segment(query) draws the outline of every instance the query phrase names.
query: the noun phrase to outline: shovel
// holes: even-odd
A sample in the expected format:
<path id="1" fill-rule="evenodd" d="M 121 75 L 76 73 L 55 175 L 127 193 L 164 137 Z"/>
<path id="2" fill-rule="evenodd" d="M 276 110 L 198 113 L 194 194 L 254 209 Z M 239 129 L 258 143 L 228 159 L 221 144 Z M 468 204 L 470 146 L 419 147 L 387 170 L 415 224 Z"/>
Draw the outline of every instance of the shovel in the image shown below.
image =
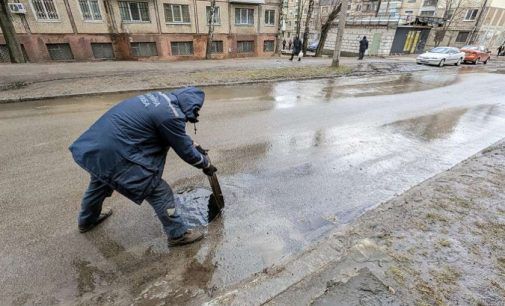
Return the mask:
<path id="1" fill-rule="evenodd" d="M 224 199 L 219 182 L 216 174 L 215 173 L 211 176 L 207 176 L 210 185 L 212 190 L 212 194 L 209 200 L 208 209 L 209 207 L 209 222 L 213 220 L 221 211 L 225 207 Z M 208 150 L 203 149 L 200 145 L 194 146 L 200 153 L 205 155 L 210 163 L 210 159 L 208 155 Z"/>

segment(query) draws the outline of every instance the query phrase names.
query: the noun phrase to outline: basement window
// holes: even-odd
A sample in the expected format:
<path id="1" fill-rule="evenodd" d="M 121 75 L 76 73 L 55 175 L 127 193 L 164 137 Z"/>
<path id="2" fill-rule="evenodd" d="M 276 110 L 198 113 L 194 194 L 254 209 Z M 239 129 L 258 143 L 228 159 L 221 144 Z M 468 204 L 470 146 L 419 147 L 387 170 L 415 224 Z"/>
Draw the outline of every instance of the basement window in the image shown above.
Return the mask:
<path id="1" fill-rule="evenodd" d="M 223 47 L 223 41 L 212 41 L 211 53 L 223 53 L 224 48 Z"/>
<path id="2" fill-rule="evenodd" d="M 95 59 L 113 59 L 114 57 L 113 48 L 111 43 L 91 43 L 92 51 Z"/>
<path id="3" fill-rule="evenodd" d="M 192 41 L 189 41 L 185 42 L 171 42 L 171 46 L 172 54 L 174 56 L 176 56 L 193 55 L 193 43 Z"/>
<path id="4" fill-rule="evenodd" d="M 264 46 L 263 51 L 266 52 L 273 52 L 274 50 L 274 40 L 268 40 L 264 41 Z"/>
<path id="5" fill-rule="evenodd" d="M 131 43 L 131 47 L 132 55 L 133 55 L 137 57 L 145 57 L 156 56 L 158 55 L 157 50 L 156 43 L 154 42 L 133 42 Z"/>
<path id="6" fill-rule="evenodd" d="M 238 41 L 237 44 L 237 52 L 239 53 L 243 53 L 254 52 L 254 41 Z"/>
<path id="7" fill-rule="evenodd" d="M 56 61 L 63 60 L 73 60 L 74 58 L 69 44 L 67 43 L 62 43 L 58 44 L 47 44 L 46 46 L 51 59 Z"/>

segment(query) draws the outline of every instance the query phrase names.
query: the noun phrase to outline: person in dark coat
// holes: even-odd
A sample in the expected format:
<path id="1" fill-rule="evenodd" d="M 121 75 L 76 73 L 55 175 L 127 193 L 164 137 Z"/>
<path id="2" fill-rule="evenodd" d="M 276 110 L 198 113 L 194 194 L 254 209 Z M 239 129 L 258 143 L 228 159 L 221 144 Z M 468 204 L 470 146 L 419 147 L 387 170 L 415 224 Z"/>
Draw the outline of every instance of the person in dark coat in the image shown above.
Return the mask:
<path id="1" fill-rule="evenodd" d="M 504 46 L 499 46 L 497 56 L 503 55 L 502 54 L 503 50 L 504 50 Z"/>
<path id="2" fill-rule="evenodd" d="M 283 51 L 285 49 L 286 45 L 286 41 L 284 38 L 282 43 L 283 47 Z"/>
<path id="3" fill-rule="evenodd" d="M 300 37 L 295 37 L 294 41 L 293 42 L 293 51 L 291 56 L 290 61 L 292 61 L 294 56 L 298 56 L 301 51 L 302 47 L 302 41 L 298 38 Z M 302 60 L 300 59 L 302 58 L 298 57 L 298 61 Z"/>
<path id="4" fill-rule="evenodd" d="M 359 45 L 359 60 L 362 60 L 364 57 L 365 53 L 368 48 L 368 41 L 366 37 L 367 36 L 363 36 L 362 40 L 360 40 Z"/>
<path id="5" fill-rule="evenodd" d="M 204 92 L 194 87 L 188 87 L 169 92 L 152 92 L 125 100 L 115 105 L 100 118 L 69 147 L 75 161 L 91 175 L 89 186 L 83 197 L 78 222 L 79 232 L 87 232 L 111 215 L 112 211 L 102 212 L 102 204 L 115 190 L 139 205 L 145 200 L 152 206 L 161 223 L 168 238 L 169 246 L 182 245 L 199 240 L 204 237 L 200 231 L 189 229 L 182 217 L 177 214 L 173 192 L 170 187 L 162 178 L 167 152 L 171 147 L 179 157 L 189 164 L 200 169 L 207 175 L 211 175 L 217 170 L 208 160 L 206 156 L 198 151 L 190 137 L 186 134 L 185 127 L 187 122 L 196 123 L 204 101 Z"/>

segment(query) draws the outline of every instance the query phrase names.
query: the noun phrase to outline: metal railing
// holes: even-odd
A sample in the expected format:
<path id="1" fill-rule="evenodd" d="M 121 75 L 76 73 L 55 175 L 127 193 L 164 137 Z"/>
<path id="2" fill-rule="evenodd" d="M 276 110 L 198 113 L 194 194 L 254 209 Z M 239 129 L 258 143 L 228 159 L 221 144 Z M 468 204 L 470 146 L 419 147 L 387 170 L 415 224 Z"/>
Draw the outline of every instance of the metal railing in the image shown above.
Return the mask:
<path id="1" fill-rule="evenodd" d="M 434 17 L 421 16 L 407 15 L 401 15 L 387 14 L 389 15 L 370 16 L 372 15 L 356 16 L 348 16 L 346 20 L 346 25 L 368 25 L 385 26 L 408 25 L 430 26 L 433 27 L 440 26 L 444 24 L 445 20 L 444 18 Z"/>

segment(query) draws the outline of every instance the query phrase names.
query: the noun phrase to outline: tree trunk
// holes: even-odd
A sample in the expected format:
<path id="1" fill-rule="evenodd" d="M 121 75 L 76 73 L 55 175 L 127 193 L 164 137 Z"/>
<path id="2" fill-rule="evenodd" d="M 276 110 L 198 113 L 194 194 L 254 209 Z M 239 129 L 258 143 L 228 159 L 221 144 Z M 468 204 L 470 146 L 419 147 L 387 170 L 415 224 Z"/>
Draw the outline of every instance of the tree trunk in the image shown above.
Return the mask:
<path id="1" fill-rule="evenodd" d="M 280 1 L 279 10 L 278 29 L 276 40 L 275 49 L 275 53 L 276 55 L 281 56 L 282 46 L 282 31 L 284 20 L 284 12 L 283 14 L 284 8 L 284 1 L 288 1 L 286 0 L 282 0 Z"/>
<path id="2" fill-rule="evenodd" d="M 212 50 L 212 46 L 214 29 L 214 22 L 215 8 L 216 0 L 211 0 L 210 13 L 208 17 L 208 32 L 206 48 L 206 59 L 211 59 Z"/>
<path id="3" fill-rule="evenodd" d="M 309 3 L 308 10 L 305 23 L 305 27 L 303 37 L 303 42 L 302 49 L 304 54 L 306 54 L 308 42 L 308 38 L 310 30 L 310 22 L 312 15 L 314 3 L 314 0 L 309 0 Z"/>
<path id="4" fill-rule="evenodd" d="M 297 22 L 296 32 L 296 36 L 294 37 L 300 37 L 301 24 L 302 8 L 302 1 L 300 0 L 297 1 L 298 5 Z"/>
<path id="5" fill-rule="evenodd" d="M 322 26 L 321 29 L 320 39 L 317 47 L 315 56 L 317 57 L 321 57 L 327 37 L 329 31 L 334 20 L 335 20 L 339 13 L 341 8 L 341 4 L 338 4 L 331 12 L 328 17 L 328 18 Z"/>
<path id="6" fill-rule="evenodd" d="M 335 47 L 333 55 L 332 66 L 333 67 L 338 67 L 339 65 L 341 49 L 341 46 L 344 34 L 346 23 L 346 19 L 348 3 L 348 0 L 342 0 L 341 5 L 342 6 L 340 10 L 339 16 L 338 31 L 336 37 Z"/>
<path id="7" fill-rule="evenodd" d="M 378 4 L 376 9 L 375 16 L 376 17 L 378 16 L 380 8 L 382 1 L 380 0 L 378 0 Z"/>
<path id="8" fill-rule="evenodd" d="M 17 40 L 15 31 L 10 14 L 8 8 L 6 0 L 0 0 L 0 27 L 7 45 L 9 52 L 10 59 L 12 63 L 25 63 L 25 59 L 22 51 L 21 46 Z"/>

